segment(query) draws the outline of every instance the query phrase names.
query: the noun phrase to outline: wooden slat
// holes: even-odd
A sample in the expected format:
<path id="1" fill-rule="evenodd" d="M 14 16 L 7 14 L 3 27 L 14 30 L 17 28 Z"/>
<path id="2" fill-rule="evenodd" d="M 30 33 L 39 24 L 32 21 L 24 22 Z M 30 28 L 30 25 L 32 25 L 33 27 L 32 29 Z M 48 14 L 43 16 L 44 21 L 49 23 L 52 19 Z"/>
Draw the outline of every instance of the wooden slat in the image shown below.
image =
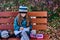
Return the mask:
<path id="1" fill-rule="evenodd" d="M 46 23 L 47 25 L 47 18 L 33 18 L 31 19 L 32 23 Z"/>
<path id="2" fill-rule="evenodd" d="M 6 17 L 15 16 L 19 13 L 17 12 L 0 12 L 0 17 Z"/>
<path id="3" fill-rule="evenodd" d="M 3 23 L 9 23 L 13 22 L 14 19 L 12 18 L 0 18 L 0 24 Z"/>
<path id="4" fill-rule="evenodd" d="M 43 11 L 39 12 L 28 12 L 28 15 L 31 16 L 42 17 L 47 17 L 47 12 L 46 11 Z"/>
<path id="5" fill-rule="evenodd" d="M 1 40 L 8 40 L 6 38 L 2 38 Z"/>
<path id="6" fill-rule="evenodd" d="M 21 40 L 18 38 L 10 38 L 7 40 Z"/>
<path id="7" fill-rule="evenodd" d="M 13 25 L 9 25 L 3 24 L 4 25 L 0 25 L 0 30 L 14 30 Z"/>
<path id="8" fill-rule="evenodd" d="M 46 30 L 47 29 L 47 25 L 33 25 L 33 28 L 31 29 L 38 30 Z"/>

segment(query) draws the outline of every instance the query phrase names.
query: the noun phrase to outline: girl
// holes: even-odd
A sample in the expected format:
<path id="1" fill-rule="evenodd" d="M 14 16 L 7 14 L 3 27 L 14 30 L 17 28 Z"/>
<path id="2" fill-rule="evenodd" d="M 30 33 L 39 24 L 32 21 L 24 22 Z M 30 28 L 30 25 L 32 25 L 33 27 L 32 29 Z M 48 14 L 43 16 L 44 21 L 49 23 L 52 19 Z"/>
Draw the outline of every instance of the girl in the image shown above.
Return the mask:
<path id="1" fill-rule="evenodd" d="M 32 28 L 32 27 L 29 16 L 27 14 L 28 9 L 27 11 L 28 8 L 25 6 L 20 6 L 19 9 L 19 13 L 14 20 L 14 32 L 16 37 L 21 37 L 21 40 L 29 40 L 29 38 L 27 34 L 30 34 L 30 32 Z"/>

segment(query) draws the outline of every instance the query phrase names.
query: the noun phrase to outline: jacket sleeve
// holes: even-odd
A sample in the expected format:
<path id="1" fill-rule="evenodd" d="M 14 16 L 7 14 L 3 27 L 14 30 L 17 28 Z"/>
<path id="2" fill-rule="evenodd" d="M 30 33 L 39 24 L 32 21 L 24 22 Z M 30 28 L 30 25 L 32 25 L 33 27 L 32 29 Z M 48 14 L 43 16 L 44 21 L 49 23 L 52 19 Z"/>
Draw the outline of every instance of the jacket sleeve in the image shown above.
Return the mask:
<path id="1" fill-rule="evenodd" d="M 14 30 L 17 31 L 19 30 L 20 26 L 18 26 L 18 24 L 17 19 L 18 21 L 17 16 L 14 20 Z"/>

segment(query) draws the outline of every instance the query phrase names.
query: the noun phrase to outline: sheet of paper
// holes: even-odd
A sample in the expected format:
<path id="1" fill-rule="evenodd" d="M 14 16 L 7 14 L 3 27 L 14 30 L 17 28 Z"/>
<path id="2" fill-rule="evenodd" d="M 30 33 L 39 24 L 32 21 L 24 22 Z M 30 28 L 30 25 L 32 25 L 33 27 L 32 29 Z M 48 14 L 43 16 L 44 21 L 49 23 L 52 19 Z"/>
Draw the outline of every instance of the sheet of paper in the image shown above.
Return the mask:
<path id="1" fill-rule="evenodd" d="M 29 31 L 29 28 L 24 28 L 24 30 L 16 31 L 14 31 L 15 36 L 16 35 L 23 31 Z"/>
<path id="2" fill-rule="evenodd" d="M 15 36 L 16 35 L 20 33 L 22 31 L 14 31 Z"/>

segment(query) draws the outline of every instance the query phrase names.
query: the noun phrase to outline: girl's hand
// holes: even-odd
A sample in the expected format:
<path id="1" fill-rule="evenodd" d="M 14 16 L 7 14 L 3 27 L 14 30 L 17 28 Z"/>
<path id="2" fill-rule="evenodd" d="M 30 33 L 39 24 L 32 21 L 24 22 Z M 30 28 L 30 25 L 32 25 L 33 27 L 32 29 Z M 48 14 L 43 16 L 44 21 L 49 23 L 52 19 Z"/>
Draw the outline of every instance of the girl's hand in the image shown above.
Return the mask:
<path id="1" fill-rule="evenodd" d="M 20 30 L 23 30 L 25 28 L 21 27 L 20 26 Z"/>

